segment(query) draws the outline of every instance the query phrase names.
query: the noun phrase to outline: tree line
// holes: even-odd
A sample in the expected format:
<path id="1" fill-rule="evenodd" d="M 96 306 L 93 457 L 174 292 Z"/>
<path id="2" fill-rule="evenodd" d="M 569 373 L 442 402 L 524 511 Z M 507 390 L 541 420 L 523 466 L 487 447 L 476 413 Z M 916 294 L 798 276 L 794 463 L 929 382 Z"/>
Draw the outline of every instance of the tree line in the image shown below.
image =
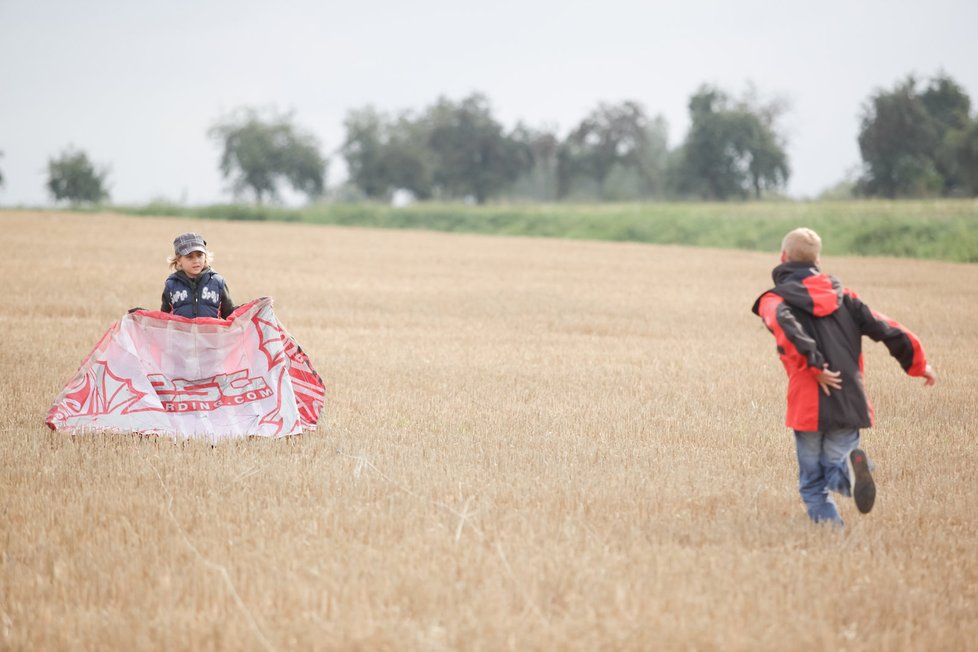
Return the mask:
<path id="1" fill-rule="evenodd" d="M 406 192 L 418 200 L 470 200 L 481 203 L 500 198 L 546 201 L 625 201 L 667 199 L 731 200 L 763 197 L 783 191 L 791 174 L 785 138 L 778 122 L 788 109 L 784 101 L 762 101 L 752 87 L 738 98 L 716 87 L 704 84 L 688 100 L 690 128 L 679 146 L 669 149 L 666 121 L 660 116 L 650 116 L 639 102 L 600 103 L 564 136 L 549 128 L 533 128 L 521 123 L 508 130 L 494 115 L 488 98 L 478 93 L 457 101 L 441 98 L 422 110 L 388 114 L 369 106 L 348 111 L 344 121 L 345 138 L 335 154 L 345 160 L 349 180 L 331 192 L 339 200 L 367 199 L 389 201 L 395 193 Z M 970 98 L 952 78 L 942 72 L 923 84 L 912 76 L 870 96 L 862 107 L 858 140 L 863 165 L 857 177 L 846 184 L 846 195 L 874 197 L 978 196 L 978 116 L 972 116 Z M 329 160 L 315 135 L 296 124 L 293 115 L 243 108 L 216 121 L 207 134 L 221 150 L 218 166 L 236 200 L 276 201 L 285 186 L 314 200 L 324 195 Z M 49 161 L 47 189 L 56 201 L 97 202 L 108 200 L 107 169 L 95 166 L 84 152 L 70 148 Z"/>

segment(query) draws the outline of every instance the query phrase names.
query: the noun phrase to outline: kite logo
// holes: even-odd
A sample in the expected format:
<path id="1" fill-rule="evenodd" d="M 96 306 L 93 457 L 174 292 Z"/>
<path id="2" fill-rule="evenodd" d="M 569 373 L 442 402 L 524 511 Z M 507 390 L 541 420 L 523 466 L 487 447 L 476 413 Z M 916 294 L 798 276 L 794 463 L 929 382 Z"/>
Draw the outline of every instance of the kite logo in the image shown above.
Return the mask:
<path id="1" fill-rule="evenodd" d="M 206 379 L 191 380 L 175 378 L 171 379 L 162 374 L 153 374 L 148 377 L 160 400 L 165 411 L 181 413 L 197 411 L 210 411 L 229 406 L 238 406 L 272 397 L 274 393 L 268 386 L 263 377 L 249 378 L 247 368 L 229 373 L 216 375 Z"/>

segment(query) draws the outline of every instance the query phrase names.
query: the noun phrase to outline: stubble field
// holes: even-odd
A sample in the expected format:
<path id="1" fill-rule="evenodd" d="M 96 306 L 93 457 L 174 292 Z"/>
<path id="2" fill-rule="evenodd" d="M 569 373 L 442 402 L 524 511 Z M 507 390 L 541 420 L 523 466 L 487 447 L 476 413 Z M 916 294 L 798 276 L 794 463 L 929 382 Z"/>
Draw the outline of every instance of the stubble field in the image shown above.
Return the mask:
<path id="1" fill-rule="evenodd" d="M 841 498 L 845 532 L 810 525 L 799 498 L 792 437 L 783 424 L 785 379 L 771 337 L 748 309 L 769 282 L 776 255 L 625 244 L 92 215 L 3 212 L 0 397 L 0 649 L 203 649 L 524 650 L 667 649 L 964 650 L 978 642 L 978 265 L 834 257 L 828 232 L 823 267 L 857 290 L 867 303 L 918 333 L 940 377 L 936 388 L 906 377 L 881 345 L 866 342 L 868 384 L 879 422 L 862 440 L 877 465 L 878 500 L 869 516 Z M 203 231 L 237 302 L 273 295 L 278 316 L 311 357 L 327 386 L 327 406 L 317 431 L 297 438 L 208 444 L 133 437 L 65 437 L 42 424 L 50 403 L 107 327 L 134 305 L 157 308 L 172 238 L 186 229 Z"/>

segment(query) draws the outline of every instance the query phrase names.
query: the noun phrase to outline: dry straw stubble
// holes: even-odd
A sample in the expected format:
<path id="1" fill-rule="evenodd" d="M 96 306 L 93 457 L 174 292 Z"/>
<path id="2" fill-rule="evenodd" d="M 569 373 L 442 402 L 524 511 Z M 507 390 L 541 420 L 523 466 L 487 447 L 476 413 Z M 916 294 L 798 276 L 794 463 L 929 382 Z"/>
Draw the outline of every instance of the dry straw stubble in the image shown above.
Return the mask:
<path id="1" fill-rule="evenodd" d="M 852 284 L 870 305 L 918 331 L 941 377 L 932 390 L 906 377 L 880 346 L 867 342 L 868 383 L 880 417 L 863 442 L 878 464 L 879 501 L 867 517 L 845 502 L 846 533 L 809 526 L 797 494 L 792 442 L 783 422 L 784 379 L 771 338 L 748 308 L 768 283 L 772 255 L 655 246 L 91 215 L 8 213 L 0 215 L 7 248 L 0 270 L 19 294 L 4 301 L 0 449 L 0 646 L 17 649 L 555 649 L 965 649 L 978 639 L 978 573 L 975 493 L 978 267 L 943 263 L 832 257 L 829 233 L 825 268 Z M 328 386 L 328 405 L 318 432 L 289 440 L 174 444 L 165 440 L 101 436 L 71 438 L 47 431 L 41 422 L 51 400 L 110 323 L 135 304 L 155 308 L 166 271 L 163 259 L 176 232 L 203 230 L 237 301 L 271 294 L 280 318 L 310 354 Z"/>

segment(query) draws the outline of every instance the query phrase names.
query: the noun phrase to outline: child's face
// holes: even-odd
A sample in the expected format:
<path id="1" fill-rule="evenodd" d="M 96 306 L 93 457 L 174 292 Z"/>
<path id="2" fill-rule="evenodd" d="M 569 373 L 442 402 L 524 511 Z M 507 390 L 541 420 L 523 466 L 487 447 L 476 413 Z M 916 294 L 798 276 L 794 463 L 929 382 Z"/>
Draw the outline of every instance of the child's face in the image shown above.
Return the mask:
<path id="1" fill-rule="evenodd" d="M 193 278 L 200 274 L 206 265 L 206 258 L 204 253 L 199 251 L 193 251 L 186 255 L 178 257 L 178 268 L 190 277 Z"/>

